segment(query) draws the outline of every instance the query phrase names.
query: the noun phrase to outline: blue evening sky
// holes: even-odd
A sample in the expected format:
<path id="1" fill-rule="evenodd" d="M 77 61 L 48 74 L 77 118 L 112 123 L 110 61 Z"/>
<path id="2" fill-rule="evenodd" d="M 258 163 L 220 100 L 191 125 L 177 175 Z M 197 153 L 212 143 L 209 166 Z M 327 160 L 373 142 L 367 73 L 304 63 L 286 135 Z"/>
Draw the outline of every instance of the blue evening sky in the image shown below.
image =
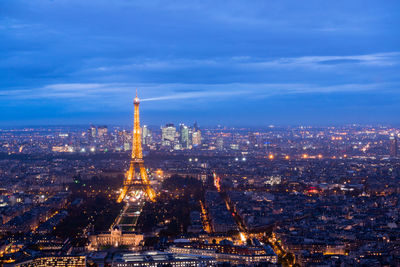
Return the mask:
<path id="1" fill-rule="evenodd" d="M 96 123 L 130 125 L 132 117 L 132 100 L 137 86 L 140 96 L 142 121 L 150 125 L 198 121 L 200 125 L 264 126 L 270 124 L 306 124 L 379 123 L 400 124 L 400 2 L 396 0 L 375 1 L 359 0 L 289 1 L 281 0 L 210 1 L 56 0 L 0 0 L 0 126 L 47 125 L 70 125 Z"/>

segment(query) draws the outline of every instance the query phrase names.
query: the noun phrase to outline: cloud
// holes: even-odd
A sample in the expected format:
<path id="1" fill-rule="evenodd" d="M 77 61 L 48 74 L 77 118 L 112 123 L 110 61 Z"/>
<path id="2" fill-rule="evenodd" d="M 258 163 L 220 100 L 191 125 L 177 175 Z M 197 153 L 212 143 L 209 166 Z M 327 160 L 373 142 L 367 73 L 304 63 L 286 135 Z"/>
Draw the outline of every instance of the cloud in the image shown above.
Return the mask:
<path id="1" fill-rule="evenodd" d="M 117 84 L 110 84 L 106 83 L 102 84 L 96 83 L 64 83 L 60 84 L 51 84 L 36 88 L 26 89 L 19 89 L 0 91 L 0 95 L 2 95 L 11 99 L 79 99 L 102 98 L 106 99 L 108 95 L 116 94 L 120 92 L 126 92 L 129 90 L 133 91 L 133 89 L 125 87 L 127 85 Z"/>
<path id="2" fill-rule="evenodd" d="M 399 84 L 378 83 L 370 84 L 342 84 L 329 86 L 314 84 L 295 84 L 263 83 L 238 83 L 216 84 L 117 84 L 67 83 L 62 84 L 51 84 L 38 88 L 1 91 L 0 94 L 11 99 L 56 99 L 81 100 L 88 101 L 89 105 L 92 99 L 97 99 L 98 103 L 115 101 L 115 105 L 120 104 L 120 100 L 134 97 L 135 88 L 139 86 L 139 95 L 143 101 L 156 101 L 175 100 L 179 102 L 181 100 L 196 100 L 219 101 L 229 98 L 264 98 L 279 95 L 298 94 L 321 93 L 348 92 L 357 92 L 387 89 Z"/>
<path id="3" fill-rule="evenodd" d="M 65 83 L 63 84 L 53 84 L 44 86 L 44 88 L 43 89 L 51 91 L 51 90 L 62 91 L 76 91 L 89 90 L 98 89 L 110 86 L 106 84 L 86 83 Z"/>
<path id="4" fill-rule="evenodd" d="M 254 1 L 179 1 L 108 1 L 102 0 L 40 1 L 16 0 L 0 3 L 0 106 L 7 106 L 15 102 L 15 109 L 7 109 L 7 113 L 21 113 L 29 102 L 45 108 L 59 103 L 70 109 L 81 110 L 87 107 L 99 111 L 111 106 L 113 111 L 131 105 L 125 105 L 133 95 L 136 87 L 140 88 L 140 97 L 153 108 L 165 109 L 184 104 L 194 109 L 208 101 L 213 101 L 221 109 L 230 105 L 232 100 L 266 98 L 283 95 L 318 94 L 341 92 L 377 92 L 389 90 L 398 92 L 400 53 L 398 49 L 398 9 L 394 2 L 384 4 L 361 0 L 346 2 L 346 8 L 336 1 Z M 244 103 L 245 108 L 252 108 L 251 104 Z"/>
<path id="5" fill-rule="evenodd" d="M 126 75 L 133 72 L 137 74 L 143 73 L 162 72 L 177 72 L 189 70 L 206 70 L 216 69 L 220 72 L 227 72 L 232 70 L 239 71 L 243 74 L 256 70 L 271 69 L 279 70 L 300 68 L 304 70 L 314 71 L 316 69 L 329 71 L 339 66 L 341 68 L 345 67 L 354 68 L 368 67 L 375 68 L 399 65 L 400 61 L 400 52 L 389 52 L 387 53 L 380 53 L 370 54 L 341 56 L 343 55 L 333 56 L 326 55 L 316 56 L 282 57 L 267 59 L 268 58 L 246 56 L 199 59 L 179 58 L 162 59 L 156 58 L 139 58 L 123 59 L 122 62 L 115 62 L 106 66 L 104 65 L 93 67 L 83 70 L 84 73 L 97 73 L 108 74 L 118 73 L 121 75 Z"/>
<path id="6" fill-rule="evenodd" d="M 271 68 L 275 67 L 278 68 L 288 68 L 286 67 L 295 68 L 313 68 L 317 67 L 319 68 L 324 65 L 328 66 L 332 65 L 332 66 L 340 64 L 343 65 L 366 66 L 377 67 L 398 65 L 400 61 L 400 52 L 391 52 L 387 53 L 380 53 L 360 55 L 338 56 L 311 56 L 291 57 L 287 57 L 270 60 L 259 60 L 253 61 L 249 60 L 241 61 L 243 65 L 248 67 Z"/>

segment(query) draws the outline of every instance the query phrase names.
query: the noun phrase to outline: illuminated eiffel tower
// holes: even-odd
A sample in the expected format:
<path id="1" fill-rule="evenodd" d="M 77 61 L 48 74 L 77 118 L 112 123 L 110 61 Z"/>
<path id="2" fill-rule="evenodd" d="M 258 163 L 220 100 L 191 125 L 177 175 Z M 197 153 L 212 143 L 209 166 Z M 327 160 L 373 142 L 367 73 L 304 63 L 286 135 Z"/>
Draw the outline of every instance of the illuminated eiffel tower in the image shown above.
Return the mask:
<path id="1" fill-rule="evenodd" d="M 136 92 L 136 96 L 134 99 L 134 123 L 132 143 L 132 153 L 129 170 L 126 173 L 123 188 L 118 198 L 117 202 L 119 203 L 123 201 L 126 195 L 130 189 L 139 189 L 143 190 L 151 201 L 155 201 L 156 194 L 150 184 L 146 170 L 144 166 L 144 162 L 142 152 L 141 133 L 139 115 L 139 107 L 140 101 L 137 95 L 137 89 Z"/>

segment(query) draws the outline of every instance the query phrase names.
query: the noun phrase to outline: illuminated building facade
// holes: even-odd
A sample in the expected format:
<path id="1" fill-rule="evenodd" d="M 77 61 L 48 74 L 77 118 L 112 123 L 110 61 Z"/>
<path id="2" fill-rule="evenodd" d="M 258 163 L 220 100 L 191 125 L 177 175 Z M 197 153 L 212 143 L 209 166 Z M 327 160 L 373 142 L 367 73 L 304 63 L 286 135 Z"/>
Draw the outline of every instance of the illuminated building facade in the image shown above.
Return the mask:
<path id="1" fill-rule="evenodd" d="M 147 266 L 155 267 L 162 266 L 180 267 L 187 266 L 216 266 L 216 262 L 213 257 L 198 255 L 188 255 L 171 253 L 155 251 L 150 251 L 142 253 L 127 253 L 118 255 L 114 257 L 111 267 L 116 267 Z"/>
<path id="2" fill-rule="evenodd" d="M 90 128 L 90 135 L 92 138 L 96 138 L 97 134 L 97 128 L 95 126 L 91 125 Z"/>
<path id="3" fill-rule="evenodd" d="M 90 250 L 96 250 L 103 246 L 111 246 L 115 247 L 122 246 L 134 247 L 138 246 L 143 239 L 143 235 L 132 232 L 125 232 L 121 231 L 119 227 L 114 227 L 110 232 L 100 233 L 96 235 L 90 235 L 89 238 L 90 244 L 88 248 Z"/>
<path id="4" fill-rule="evenodd" d="M 53 146 L 52 149 L 53 152 L 72 152 L 76 151 L 74 149 L 74 147 L 66 145 L 64 146 Z"/>
<path id="5" fill-rule="evenodd" d="M 186 125 L 182 124 L 180 126 L 180 142 L 183 148 L 189 148 L 191 144 L 189 136 L 189 129 Z"/>
<path id="6" fill-rule="evenodd" d="M 152 139 L 151 131 L 150 130 L 147 126 L 148 125 L 144 125 L 142 128 L 142 144 L 145 145 L 149 145 Z"/>
<path id="7" fill-rule="evenodd" d="M 51 256 L 47 257 L 42 257 L 25 261 L 20 263 L 16 263 L 11 266 L 20 267 L 46 267 L 51 266 L 68 267 L 85 267 L 86 265 L 86 257 L 84 256 Z"/>
<path id="8" fill-rule="evenodd" d="M 108 132 L 108 130 L 107 126 L 99 126 L 97 129 L 98 138 L 103 139 L 107 136 Z"/>
<path id="9" fill-rule="evenodd" d="M 177 244 L 169 248 L 170 252 L 175 253 L 179 253 L 186 254 L 207 256 L 215 258 L 219 262 L 229 262 L 233 264 L 253 264 L 263 262 L 267 262 L 271 263 L 276 264 L 278 260 L 277 256 L 269 246 L 261 247 L 249 247 L 237 246 L 226 244 L 216 244 L 194 243 L 184 243 L 180 244 Z"/>
<path id="10" fill-rule="evenodd" d="M 162 145 L 165 146 L 171 146 L 174 144 L 176 133 L 176 129 L 174 125 L 172 124 L 167 124 L 164 128 L 163 126 L 161 130 L 162 132 Z"/>
<path id="11" fill-rule="evenodd" d="M 199 130 L 195 131 L 193 131 L 192 138 L 192 142 L 193 146 L 197 146 L 201 145 L 201 131 Z"/>

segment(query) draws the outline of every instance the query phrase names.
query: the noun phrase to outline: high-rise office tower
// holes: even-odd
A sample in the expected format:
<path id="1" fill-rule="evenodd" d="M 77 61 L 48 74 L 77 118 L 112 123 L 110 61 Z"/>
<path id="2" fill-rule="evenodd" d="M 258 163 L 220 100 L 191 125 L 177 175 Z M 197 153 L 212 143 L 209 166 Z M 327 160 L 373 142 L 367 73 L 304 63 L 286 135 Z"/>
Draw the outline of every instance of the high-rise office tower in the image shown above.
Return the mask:
<path id="1" fill-rule="evenodd" d="M 195 147 L 201 145 L 201 132 L 197 123 L 196 121 L 193 126 L 192 139 L 192 145 Z"/>
<path id="2" fill-rule="evenodd" d="M 223 136 L 222 138 L 222 136 L 218 136 L 220 137 L 217 137 L 216 142 L 216 148 L 219 150 L 223 150 L 224 146 Z"/>
<path id="3" fill-rule="evenodd" d="M 189 148 L 193 147 L 192 146 L 192 141 L 193 129 L 189 127 L 188 128 L 188 138 Z"/>
<path id="4" fill-rule="evenodd" d="M 90 128 L 90 133 L 92 138 L 96 138 L 97 134 L 97 130 L 96 126 L 91 125 Z"/>
<path id="5" fill-rule="evenodd" d="M 142 144 L 145 145 L 149 145 L 151 142 L 152 138 L 151 131 L 147 126 L 148 125 L 144 125 L 142 128 Z"/>
<path id="6" fill-rule="evenodd" d="M 143 125 L 142 130 L 142 144 L 145 145 L 146 145 L 146 137 L 148 133 L 148 127 L 145 125 Z"/>
<path id="7" fill-rule="evenodd" d="M 398 155 L 398 143 L 396 135 L 392 134 L 390 137 L 390 156 L 393 157 L 397 157 Z"/>
<path id="8" fill-rule="evenodd" d="M 189 134 L 189 129 L 186 125 L 182 124 L 180 124 L 180 142 L 183 148 L 188 148 L 190 147 Z"/>
<path id="9" fill-rule="evenodd" d="M 199 130 L 195 131 L 193 131 L 192 136 L 192 142 L 193 146 L 197 146 L 201 145 L 201 131 Z"/>
<path id="10" fill-rule="evenodd" d="M 165 146 L 171 146 L 174 144 L 176 133 L 176 129 L 174 125 L 172 124 L 166 124 L 166 126 L 161 128 L 162 132 L 162 145 Z"/>

